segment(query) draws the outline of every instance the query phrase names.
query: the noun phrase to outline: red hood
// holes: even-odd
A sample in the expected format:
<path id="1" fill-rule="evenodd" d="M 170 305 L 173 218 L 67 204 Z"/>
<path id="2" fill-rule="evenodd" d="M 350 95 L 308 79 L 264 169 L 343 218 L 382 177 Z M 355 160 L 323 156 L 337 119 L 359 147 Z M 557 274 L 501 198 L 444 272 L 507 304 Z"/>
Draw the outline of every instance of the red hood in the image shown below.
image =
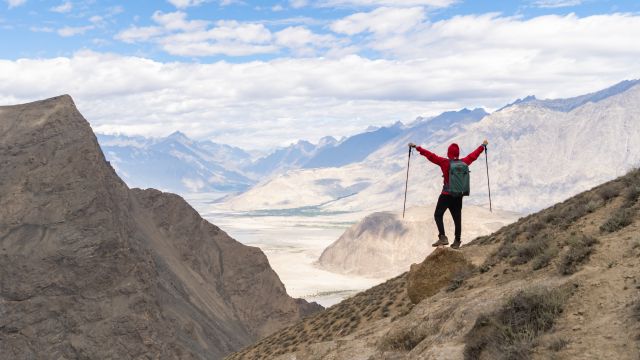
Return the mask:
<path id="1" fill-rule="evenodd" d="M 447 155 L 449 159 L 458 159 L 459 157 L 460 150 L 458 145 L 456 143 L 452 143 L 449 147 L 448 150 Z"/>

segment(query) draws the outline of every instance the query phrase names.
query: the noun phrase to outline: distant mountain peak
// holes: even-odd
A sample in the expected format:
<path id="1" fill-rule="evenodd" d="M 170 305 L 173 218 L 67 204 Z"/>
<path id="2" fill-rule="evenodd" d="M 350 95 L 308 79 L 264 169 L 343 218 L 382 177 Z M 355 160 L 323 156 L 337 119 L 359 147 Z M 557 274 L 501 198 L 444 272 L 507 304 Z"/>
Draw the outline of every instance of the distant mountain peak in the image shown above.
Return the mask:
<path id="1" fill-rule="evenodd" d="M 634 80 L 625 80 L 602 90 L 575 97 L 555 99 L 547 99 L 541 100 L 532 95 L 527 96 L 523 99 L 519 99 L 499 109 L 498 111 L 517 105 L 529 104 L 542 107 L 561 112 L 568 112 L 587 103 L 591 102 L 593 103 L 601 101 L 612 96 L 617 95 L 626 91 L 640 83 L 639 79 Z"/>

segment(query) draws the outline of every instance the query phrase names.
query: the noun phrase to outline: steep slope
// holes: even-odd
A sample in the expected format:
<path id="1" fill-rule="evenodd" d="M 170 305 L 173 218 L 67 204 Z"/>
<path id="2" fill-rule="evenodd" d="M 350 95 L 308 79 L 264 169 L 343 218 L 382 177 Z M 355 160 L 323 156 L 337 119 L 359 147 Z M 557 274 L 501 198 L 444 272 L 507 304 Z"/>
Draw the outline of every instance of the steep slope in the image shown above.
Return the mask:
<path id="1" fill-rule="evenodd" d="M 255 182 L 242 174 L 240 168 L 250 161 L 250 155 L 240 149 L 207 141 L 200 142 L 190 139 L 182 133 L 176 132 L 166 137 L 158 139 L 152 139 L 141 137 L 134 137 L 106 135 L 98 135 L 98 140 L 106 157 L 129 186 L 146 188 L 151 187 L 180 193 L 195 192 L 221 192 L 226 193 L 244 191 Z"/>
<path id="2" fill-rule="evenodd" d="M 458 251 L 443 249 L 412 268 L 410 277 L 407 273 L 344 301 L 297 324 L 278 332 L 227 358 L 232 359 L 466 359 L 637 359 L 640 354 L 640 295 L 637 288 L 640 268 L 640 169 L 522 219 L 490 235 L 478 238 Z M 449 281 L 430 282 L 428 278 L 420 281 L 419 277 L 458 262 L 460 254 L 476 268 L 449 275 Z M 431 286 L 418 293 L 413 286 Z M 407 293 L 418 294 L 413 305 Z"/>
<path id="3" fill-rule="evenodd" d="M 327 270 L 334 272 L 359 275 L 377 278 L 388 278 L 406 271 L 410 264 L 420 261 L 432 251 L 431 243 L 435 241 L 438 233 L 433 219 L 433 206 L 409 208 L 403 220 L 401 212 L 380 212 L 369 215 L 348 229 L 334 242 L 324 250 L 318 261 L 318 265 Z M 474 206 L 465 206 L 463 210 L 463 228 L 462 238 L 464 243 L 479 236 L 487 235 L 516 220 L 518 214 L 500 211 L 490 212 L 486 209 Z M 445 217 L 445 226 L 452 231 L 454 225 L 448 213 Z"/>
<path id="4" fill-rule="evenodd" d="M 314 310 L 315 306 L 290 298 L 260 249 L 242 245 L 202 218 L 178 196 L 151 190 L 130 190 L 107 163 L 89 126 L 68 95 L 23 105 L 0 107 L 0 243 L 0 359 L 62 358 L 218 358 L 287 324 Z"/>

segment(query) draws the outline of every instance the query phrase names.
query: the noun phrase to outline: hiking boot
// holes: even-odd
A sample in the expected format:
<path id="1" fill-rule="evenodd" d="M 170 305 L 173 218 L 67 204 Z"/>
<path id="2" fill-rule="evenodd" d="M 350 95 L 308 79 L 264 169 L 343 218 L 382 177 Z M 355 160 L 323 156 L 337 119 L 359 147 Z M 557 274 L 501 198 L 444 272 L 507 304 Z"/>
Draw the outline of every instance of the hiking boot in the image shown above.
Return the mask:
<path id="1" fill-rule="evenodd" d="M 434 247 L 443 246 L 445 246 L 449 244 L 448 239 L 446 236 L 447 235 L 440 235 L 438 236 L 439 240 L 431 245 Z"/>
<path id="2" fill-rule="evenodd" d="M 450 247 L 453 249 L 457 249 L 461 246 L 461 242 L 460 239 L 455 239 L 453 243 L 452 243 Z"/>

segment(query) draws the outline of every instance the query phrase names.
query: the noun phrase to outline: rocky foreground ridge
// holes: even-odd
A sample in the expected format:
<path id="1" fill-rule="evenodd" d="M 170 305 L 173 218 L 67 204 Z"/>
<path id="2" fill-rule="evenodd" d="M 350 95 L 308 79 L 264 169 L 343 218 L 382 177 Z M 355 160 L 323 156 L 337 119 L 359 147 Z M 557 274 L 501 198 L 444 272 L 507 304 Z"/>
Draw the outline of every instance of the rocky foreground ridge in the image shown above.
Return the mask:
<path id="1" fill-rule="evenodd" d="M 639 359 L 640 351 L 640 169 L 501 228 L 491 235 L 477 238 L 457 251 L 446 248 L 435 251 L 420 264 L 412 265 L 410 271 L 361 293 L 265 338 L 253 345 L 229 356 L 228 359 L 300 359 L 401 360 L 492 359 Z"/>
<path id="2" fill-rule="evenodd" d="M 204 220 L 180 197 L 155 190 L 128 189 L 105 160 L 88 123 L 77 110 L 71 98 L 67 95 L 29 104 L 0 107 L 0 359 L 107 359 L 158 358 L 217 359 L 317 310 L 318 306 L 288 296 L 283 285 L 260 249 L 240 244 L 218 228 Z"/>

